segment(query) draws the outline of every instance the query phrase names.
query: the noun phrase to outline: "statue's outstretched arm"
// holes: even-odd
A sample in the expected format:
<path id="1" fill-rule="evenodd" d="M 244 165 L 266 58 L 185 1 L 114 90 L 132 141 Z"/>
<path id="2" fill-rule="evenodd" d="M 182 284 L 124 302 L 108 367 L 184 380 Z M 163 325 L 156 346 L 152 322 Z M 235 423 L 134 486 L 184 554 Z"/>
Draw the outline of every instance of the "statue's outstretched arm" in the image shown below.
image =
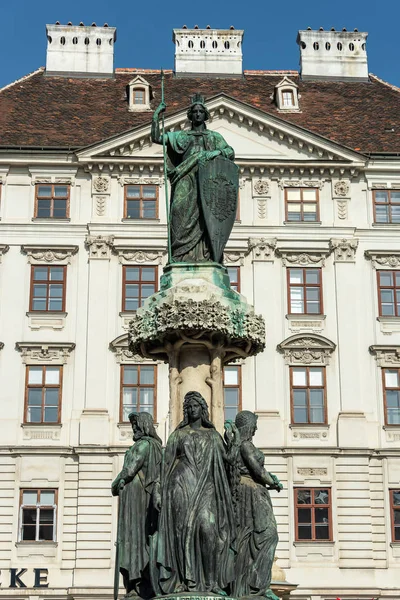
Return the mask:
<path id="1" fill-rule="evenodd" d="M 277 489 L 277 485 L 276 480 L 258 461 L 255 456 L 254 451 L 254 445 L 250 442 L 243 442 L 241 446 L 241 453 L 243 460 L 251 475 L 258 482 L 268 486 L 272 488 Z"/>
<path id="2" fill-rule="evenodd" d="M 147 442 L 139 441 L 131 448 L 126 452 L 124 462 L 123 468 L 112 484 L 112 494 L 116 496 L 123 488 L 127 483 L 131 482 L 143 466 L 147 456 L 149 448 Z"/>

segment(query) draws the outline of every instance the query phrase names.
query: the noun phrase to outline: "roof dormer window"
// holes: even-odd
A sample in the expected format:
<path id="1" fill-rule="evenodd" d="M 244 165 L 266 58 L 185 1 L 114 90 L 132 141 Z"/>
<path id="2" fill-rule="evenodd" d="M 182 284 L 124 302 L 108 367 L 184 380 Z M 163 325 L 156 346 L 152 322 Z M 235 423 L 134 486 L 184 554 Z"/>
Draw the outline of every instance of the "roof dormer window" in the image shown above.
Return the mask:
<path id="1" fill-rule="evenodd" d="M 275 87 L 274 95 L 271 97 L 275 102 L 279 111 L 299 111 L 299 102 L 298 86 L 291 80 L 285 76 Z"/>
<path id="2" fill-rule="evenodd" d="M 136 76 L 128 85 L 128 96 L 129 110 L 133 111 L 150 110 L 151 92 L 151 87 L 148 83 L 144 78 L 140 76 Z"/>

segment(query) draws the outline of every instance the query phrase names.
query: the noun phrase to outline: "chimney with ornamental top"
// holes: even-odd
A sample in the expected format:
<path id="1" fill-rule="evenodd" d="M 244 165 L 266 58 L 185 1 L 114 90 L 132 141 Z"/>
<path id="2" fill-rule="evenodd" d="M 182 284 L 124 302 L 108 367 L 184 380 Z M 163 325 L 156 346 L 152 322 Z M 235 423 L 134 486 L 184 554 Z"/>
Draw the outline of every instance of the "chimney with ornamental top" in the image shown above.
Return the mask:
<path id="1" fill-rule="evenodd" d="M 237 30 L 232 26 L 226 30 L 211 29 L 209 25 L 204 29 L 200 29 L 196 25 L 192 31 L 185 26 L 180 29 L 173 29 L 173 41 L 175 45 L 175 71 L 177 76 L 183 76 L 191 74 L 213 76 L 242 76 L 242 43 L 244 30 Z"/>
<path id="2" fill-rule="evenodd" d="M 309 29 L 298 32 L 297 42 L 300 47 L 300 60 L 301 76 L 303 80 L 309 80 L 368 81 L 368 67 L 366 47 L 368 32 L 359 32 L 356 28 L 352 33 L 345 30 L 337 31 L 333 28 L 326 32 L 322 27 L 318 31 Z"/>
<path id="3" fill-rule="evenodd" d="M 71 22 L 63 26 L 58 22 L 54 25 L 46 25 L 46 30 L 48 42 L 46 60 L 46 75 L 62 75 L 70 77 L 112 77 L 114 73 L 113 63 L 114 59 L 114 44 L 116 40 L 116 27 L 110 27 L 106 23 L 103 27 L 99 27 L 94 23 L 88 27 L 82 23 L 74 27 Z"/>

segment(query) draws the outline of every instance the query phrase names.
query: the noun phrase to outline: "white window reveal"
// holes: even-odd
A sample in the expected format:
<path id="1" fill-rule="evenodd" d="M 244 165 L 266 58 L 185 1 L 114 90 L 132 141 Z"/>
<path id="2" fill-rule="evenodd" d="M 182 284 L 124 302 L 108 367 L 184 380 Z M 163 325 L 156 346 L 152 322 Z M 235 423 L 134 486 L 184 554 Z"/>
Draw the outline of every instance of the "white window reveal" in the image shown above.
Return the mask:
<path id="1" fill-rule="evenodd" d="M 283 111 L 299 111 L 299 100 L 300 96 L 298 93 L 298 86 L 290 79 L 285 75 L 282 80 L 275 86 L 274 95 L 270 97 L 275 101 L 278 110 Z"/>
<path id="2" fill-rule="evenodd" d="M 128 84 L 128 102 L 130 111 L 137 111 L 150 110 L 151 94 L 151 87 L 147 81 L 142 77 L 138 75 Z"/>

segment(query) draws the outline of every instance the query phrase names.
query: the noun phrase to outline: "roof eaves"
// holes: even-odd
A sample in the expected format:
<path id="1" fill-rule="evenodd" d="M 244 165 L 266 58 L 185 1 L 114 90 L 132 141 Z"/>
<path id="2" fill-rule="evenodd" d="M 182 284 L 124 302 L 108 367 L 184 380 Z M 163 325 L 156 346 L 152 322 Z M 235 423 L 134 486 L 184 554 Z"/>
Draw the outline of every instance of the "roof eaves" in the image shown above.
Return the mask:
<path id="1" fill-rule="evenodd" d="M 400 88 L 392 84 L 391 84 L 371 73 L 370 72 L 369 77 L 384 85 L 397 92 L 400 92 Z"/>

